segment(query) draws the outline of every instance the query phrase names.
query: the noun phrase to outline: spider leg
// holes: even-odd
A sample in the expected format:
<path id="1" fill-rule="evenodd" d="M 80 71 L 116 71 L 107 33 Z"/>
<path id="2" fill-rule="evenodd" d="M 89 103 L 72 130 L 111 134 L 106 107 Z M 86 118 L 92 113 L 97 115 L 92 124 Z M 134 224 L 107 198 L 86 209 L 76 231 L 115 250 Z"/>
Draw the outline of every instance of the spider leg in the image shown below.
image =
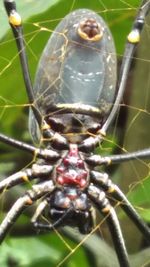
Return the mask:
<path id="1" fill-rule="evenodd" d="M 24 196 L 18 199 L 7 214 L 7 215 L 3 221 L 0 226 L 0 242 L 1 244 L 9 230 L 17 219 L 22 212 L 24 210 L 26 206 L 32 204 L 32 200 L 31 199 L 28 195 L 24 195 Z"/>
<path id="2" fill-rule="evenodd" d="M 31 205 L 38 199 L 45 195 L 49 195 L 55 188 L 55 187 L 52 181 L 47 181 L 41 184 L 33 185 L 32 189 L 27 191 L 24 196 L 20 197 L 14 204 L 10 210 L 7 214 L 5 218 L 2 222 L 0 226 L 0 242 L 1 244 L 10 229 L 13 225 L 22 212 L 26 207 Z"/>
<path id="3" fill-rule="evenodd" d="M 143 150 L 132 152 L 124 154 L 113 155 L 103 156 L 97 155 L 93 155 L 87 158 L 85 158 L 85 161 L 89 164 L 95 167 L 95 166 L 106 165 L 115 164 L 131 160 L 144 159 L 149 159 L 150 157 L 150 149 L 143 149 Z"/>
<path id="4" fill-rule="evenodd" d="M 141 32 L 145 23 L 145 19 L 150 9 L 150 2 L 148 1 L 142 1 L 141 6 L 137 15 L 133 23 L 133 26 L 131 31 L 127 37 L 127 41 L 121 67 L 119 78 L 118 89 L 117 97 L 116 98 L 113 107 L 109 116 L 102 128 L 102 132 L 106 132 L 109 126 L 115 117 L 116 114 L 118 110 L 119 105 L 122 99 L 126 84 L 130 67 L 133 57 L 134 52 L 137 45 L 140 41 Z"/>
<path id="5" fill-rule="evenodd" d="M 48 203 L 47 199 L 44 199 L 38 206 L 31 220 L 32 223 L 34 227 L 39 228 L 37 229 L 41 229 L 40 227 L 41 225 L 38 221 L 39 218 L 42 214 L 45 209 L 48 205 Z"/>
<path id="6" fill-rule="evenodd" d="M 17 172 L 10 176 L 0 182 L 0 193 L 4 190 L 6 190 L 14 186 L 22 183 L 26 181 L 28 181 L 34 179 L 34 177 L 32 173 L 32 170 L 30 169 L 25 169 L 27 170 Z"/>
<path id="7" fill-rule="evenodd" d="M 4 5 L 8 16 L 10 26 L 11 26 L 16 42 L 19 54 L 23 77 L 26 88 L 27 96 L 28 94 L 29 103 L 31 104 L 31 108 L 33 112 L 35 118 L 37 122 L 39 127 L 43 132 L 44 137 L 49 138 L 55 137 L 54 138 L 54 142 L 66 148 L 68 146 L 66 138 L 57 133 L 57 136 L 43 118 L 42 114 L 40 113 L 40 109 L 38 109 L 38 105 L 36 103 L 33 90 L 33 86 L 31 81 L 26 52 L 25 48 L 25 44 L 23 36 L 23 30 L 22 26 L 21 17 L 19 13 L 18 13 L 16 9 L 16 5 L 15 1 L 11 0 L 2 0 L 4 1 Z"/>
<path id="8" fill-rule="evenodd" d="M 28 94 L 29 102 L 30 104 L 36 119 L 40 127 L 42 123 L 42 116 L 40 112 L 36 106 L 32 104 L 34 103 L 34 97 L 32 84 L 30 76 L 27 58 L 26 54 L 24 41 L 23 36 L 22 28 L 21 19 L 20 15 L 17 13 L 16 9 L 16 5 L 15 1 L 5 0 L 4 1 L 4 5 L 7 12 L 8 17 L 11 28 L 14 35 L 19 53 L 20 61 L 25 84 L 27 93 Z"/>
<path id="9" fill-rule="evenodd" d="M 43 165 L 33 164 L 32 168 L 25 169 L 25 170 L 17 172 L 14 174 L 8 177 L 0 182 L 0 193 L 4 190 L 10 189 L 12 187 L 16 185 L 20 184 L 24 182 L 28 182 L 34 179 L 48 176 L 51 172 L 53 168 L 52 166 L 48 165 Z"/>
<path id="10" fill-rule="evenodd" d="M 49 149 L 41 149 L 36 147 L 23 142 L 17 140 L 9 137 L 5 135 L 1 134 L 0 135 L 0 141 L 1 141 L 6 144 L 10 145 L 16 148 L 21 150 L 26 151 L 29 153 L 30 153 L 35 157 L 47 159 L 55 161 L 60 158 L 60 156 L 56 151 Z"/>
<path id="11" fill-rule="evenodd" d="M 45 198 L 39 205 L 36 210 L 31 220 L 31 223 L 32 221 L 34 227 L 40 230 L 47 230 L 49 231 L 54 229 L 55 228 L 60 226 L 68 216 L 70 216 L 72 209 L 72 207 L 71 207 L 65 211 L 63 211 L 62 216 L 56 221 L 52 224 L 41 223 L 37 221 L 46 207 L 47 206 L 50 204 L 48 202 Z"/>
<path id="12" fill-rule="evenodd" d="M 92 170 L 91 175 L 92 178 L 105 192 L 116 200 L 120 202 L 121 203 L 119 203 L 121 207 L 130 218 L 135 224 L 144 236 L 149 243 L 150 243 L 150 229 L 143 221 L 139 215 L 131 204 L 121 190 L 119 189 L 117 185 L 113 184 L 113 182 L 111 181 L 106 173 L 100 173 Z"/>
<path id="13" fill-rule="evenodd" d="M 127 252 L 122 234 L 118 219 L 116 213 L 114 209 L 110 204 L 104 192 L 99 189 L 95 186 L 91 184 L 89 186 L 88 193 L 89 197 L 96 206 L 99 211 L 100 209 L 101 214 L 105 217 L 111 234 L 114 245 L 118 258 L 119 264 L 120 262 L 120 267 L 129 267 L 129 261 Z"/>
<path id="14" fill-rule="evenodd" d="M 118 88 L 117 96 L 114 103 L 111 111 L 108 117 L 104 123 L 97 136 L 93 137 L 91 136 L 87 138 L 79 145 L 79 149 L 84 152 L 88 152 L 93 149 L 96 145 L 103 141 L 103 139 L 105 136 L 108 128 L 114 119 L 118 110 L 120 102 L 121 102 L 125 88 L 131 63 L 133 58 L 134 52 L 137 45 L 140 41 L 140 38 L 141 32 L 145 23 L 145 19 L 150 9 L 150 2 L 148 1 L 142 1 L 142 3 L 138 13 L 133 24 L 133 25 L 132 29 L 127 38 L 127 41 L 123 57 L 120 74 L 119 75 L 119 81 L 117 86 Z"/>

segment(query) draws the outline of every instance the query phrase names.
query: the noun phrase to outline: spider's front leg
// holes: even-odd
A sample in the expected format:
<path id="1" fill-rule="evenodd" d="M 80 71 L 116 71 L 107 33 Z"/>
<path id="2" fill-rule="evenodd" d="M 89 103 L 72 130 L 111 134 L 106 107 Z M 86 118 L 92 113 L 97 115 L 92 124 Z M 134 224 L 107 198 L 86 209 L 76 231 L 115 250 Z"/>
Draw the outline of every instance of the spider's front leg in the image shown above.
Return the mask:
<path id="1" fill-rule="evenodd" d="M 25 85 L 27 94 L 29 101 L 30 106 L 33 113 L 33 120 L 35 120 L 38 127 L 42 130 L 44 138 L 54 138 L 54 143 L 58 144 L 60 147 L 60 145 L 65 148 L 68 147 L 67 141 L 64 137 L 59 134 L 55 134 L 53 130 L 51 128 L 46 122 L 43 118 L 42 114 L 38 105 L 35 100 L 35 96 L 34 94 L 33 87 L 31 79 L 30 74 L 28 63 L 28 59 L 27 57 L 25 43 L 23 33 L 22 20 L 20 15 L 17 11 L 16 4 L 16 2 L 12 0 L 3 0 L 6 11 L 8 16 L 8 20 L 15 38 L 16 43 L 19 54 L 20 62 Z M 5 136 L 1 135 L 0 140 Z"/>
<path id="2" fill-rule="evenodd" d="M 8 17 L 9 23 L 12 29 L 13 34 L 15 38 L 19 54 L 21 66 L 22 68 L 22 72 L 25 84 L 28 97 L 29 101 L 30 104 L 36 119 L 39 125 L 39 127 L 42 123 L 42 118 L 41 114 L 38 109 L 36 105 L 33 105 L 34 101 L 33 89 L 29 71 L 28 62 L 25 49 L 25 44 L 23 36 L 22 20 L 20 15 L 17 11 L 16 9 L 16 5 L 15 1 L 11 0 L 5 0 L 3 1 Z"/>
<path id="3" fill-rule="evenodd" d="M 104 192 L 99 189 L 95 186 L 91 184 L 90 184 L 88 189 L 88 193 L 89 197 L 95 205 L 97 208 L 106 219 L 112 238 L 114 245 L 118 258 L 119 264 L 120 262 L 120 267 L 130 267 L 127 250 L 126 249 L 120 226 L 116 213 L 114 209 L 110 204 Z"/>

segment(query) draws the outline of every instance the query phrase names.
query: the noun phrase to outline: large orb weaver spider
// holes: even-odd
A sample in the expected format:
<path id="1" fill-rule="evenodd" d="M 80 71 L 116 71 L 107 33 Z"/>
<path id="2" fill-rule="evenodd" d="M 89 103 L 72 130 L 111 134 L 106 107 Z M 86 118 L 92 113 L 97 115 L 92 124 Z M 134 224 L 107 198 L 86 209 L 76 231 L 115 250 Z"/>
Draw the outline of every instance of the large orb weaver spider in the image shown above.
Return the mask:
<path id="1" fill-rule="evenodd" d="M 147 158 L 150 154 L 149 149 L 129 154 L 103 157 L 93 154 L 94 148 L 105 138 L 105 133 L 115 116 L 123 93 L 134 49 L 139 41 L 145 18 L 149 10 L 150 5 L 149 1 L 144 1 L 134 22 L 132 31 L 128 36 L 128 40 L 124 54 L 118 86 L 117 98 L 114 100 L 116 88 L 116 65 L 115 50 L 111 35 L 107 26 L 101 18 L 91 11 L 81 10 L 71 13 L 57 26 L 56 30 L 45 49 L 37 72 L 35 84 L 33 90 L 30 78 L 28 68 L 22 32 L 21 20 L 19 15 L 16 11 L 15 2 L 10 0 L 5 0 L 4 3 L 17 44 L 27 92 L 31 106 L 30 119 L 30 130 L 34 140 L 43 139 L 46 144 L 44 148 L 37 148 L 0 134 L 0 141 L 28 152 L 43 160 L 38 161 L 30 168 L 12 175 L 0 182 L 0 190 L 8 189 L 27 180 L 40 179 L 40 183 L 33 185 L 31 190 L 17 200 L 1 224 L 0 229 L 0 241 L 2 242 L 11 226 L 26 207 L 31 205 L 38 199 L 42 199 L 32 219 L 34 226 L 39 229 L 48 230 L 63 225 L 77 226 L 80 232 L 86 234 L 93 228 L 93 221 L 91 207 L 91 202 L 105 216 L 110 230 L 120 265 L 124 267 L 130 266 L 127 253 L 117 217 L 109 197 L 119 201 L 122 208 L 134 222 L 146 238 L 150 241 L 150 231 L 120 189 L 111 181 L 106 173 L 94 171 L 94 166 L 111 164 L 137 158 Z M 49 204 L 50 206 L 49 215 L 53 222 L 51 226 L 40 221 L 40 216 Z M 83 61 L 87 69 L 83 71 Z M 46 59 L 50 60 L 45 67 Z M 94 122 L 91 126 L 91 117 Z M 91 68 L 92 59 L 94 63 Z M 56 84 L 59 72 L 59 78 Z"/>

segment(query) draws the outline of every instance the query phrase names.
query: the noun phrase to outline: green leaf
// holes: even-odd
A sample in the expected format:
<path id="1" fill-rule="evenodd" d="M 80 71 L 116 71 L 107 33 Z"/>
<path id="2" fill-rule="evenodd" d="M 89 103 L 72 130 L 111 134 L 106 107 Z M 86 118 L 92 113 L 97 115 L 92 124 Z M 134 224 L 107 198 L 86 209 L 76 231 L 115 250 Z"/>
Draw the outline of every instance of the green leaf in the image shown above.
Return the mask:
<path id="1" fill-rule="evenodd" d="M 18 12 L 20 13 L 22 18 L 23 18 L 23 22 L 30 17 L 36 14 L 44 12 L 46 10 L 59 2 L 61 0 L 56 0 L 46 1 L 42 0 L 38 1 L 32 0 L 28 1 L 24 1 L 16 0 L 17 8 Z M 2 20 L 1 26 L 0 29 L 0 39 L 4 36 L 10 27 L 8 23 L 7 24 L 5 23 L 6 17 L 6 13 L 4 9 L 2 1 L 1 0 L 0 9 L 0 16 Z"/>
<path id="2" fill-rule="evenodd" d="M 4 243 L 1 249 L 0 265 L 3 266 L 8 266 L 7 262 L 10 258 L 15 260 L 18 264 L 20 266 L 30 266 L 33 262 L 44 261 L 42 260 L 46 258 L 50 261 L 54 263 L 53 264 L 57 262 L 60 257 L 61 253 L 60 254 L 58 250 L 47 244 L 46 244 L 38 239 L 34 238 L 19 238 L 17 239 L 10 239 L 8 243 Z"/>
<path id="3" fill-rule="evenodd" d="M 144 180 L 140 181 L 134 186 L 134 190 L 131 190 L 128 195 L 129 200 L 135 205 L 140 205 L 144 203 L 146 204 L 147 203 L 148 205 L 150 198 L 149 200 L 150 188 L 150 177 L 146 177 Z"/>
<path id="4" fill-rule="evenodd" d="M 150 216 L 149 205 L 150 197 L 149 199 L 150 185 L 150 177 L 146 177 L 145 179 L 139 182 L 135 185 L 133 190 L 132 190 L 128 193 L 128 197 L 129 201 L 138 209 L 137 210 L 145 221 L 150 222 Z M 143 206 L 143 208 L 137 208 L 139 207 L 140 207 Z"/>

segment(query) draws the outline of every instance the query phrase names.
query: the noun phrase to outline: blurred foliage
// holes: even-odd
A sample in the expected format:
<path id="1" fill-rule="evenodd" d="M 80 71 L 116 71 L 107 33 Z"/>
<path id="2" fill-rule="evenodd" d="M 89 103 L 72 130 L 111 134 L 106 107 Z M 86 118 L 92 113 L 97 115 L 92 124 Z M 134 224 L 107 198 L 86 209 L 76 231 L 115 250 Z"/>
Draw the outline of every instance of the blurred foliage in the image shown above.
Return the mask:
<path id="1" fill-rule="evenodd" d="M 32 80 L 34 81 L 35 71 L 42 51 L 52 31 L 62 18 L 71 11 L 80 8 L 89 8 L 95 11 L 103 17 L 110 27 L 114 38 L 118 57 L 122 56 L 126 37 L 130 29 L 140 1 L 136 0 L 125 1 L 117 0 L 93 1 L 89 0 L 50 0 L 46 1 L 40 0 L 21 1 L 17 1 L 19 11 L 23 18 L 24 32 Z M 0 126 L 1 132 L 13 137 L 28 142 L 32 142 L 28 132 L 28 124 L 27 120 L 28 114 L 27 99 L 19 63 L 18 55 L 15 43 L 12 34 L 8 29 L 9 27 L 2 3 L 0 3 L 0 18 L 1 22 L 0 37 L 1 41 L 0 46 L 0 83 L 1 87 L 0 98 Z M 5 267 L 40 267 L 56 266 L 68 255 L 69 251 L 67 245 L 73 249 L 80 240 L 72 241 L 63 236 L 63 242 L 56 233 L 42 236 L 19 238 L 8 238 L 1 249 L 0 256 L 0 266 Z M 61 266 L 74 267 L 81 265 L 85 267 L 91 266 L 91 258 L 95 265 L 100 267 L 111 266 L 116 259 L 113 253 L 108 247 L 103 251 L 104 244 L 93 235 L 96 245 L 89 249 L 81 247 L 75 250 Z M 0 178 L 15 170 L 20 168 L 31 162 L 31 158 L 11 148 L 1 145 L 0 166 Z M 130 199 L 134 205 L 139 205 L 148 204 L 150 183 L 148 177 L 143 181 L 138 183 L 132 192 L 130 192 Z M 145 208 L 142 214 L 147 221 L 150 221 L 150 213 Z M 105 259 L 106 264 L 102 265 L 97 261 L 97 257 Z M 111 143 L 111 151 L 117 142 L 115 137 Z M 110 147 L 110 141 L 104 147 L 106 152 L 108 145 Z M 20 193 L 21 189 L 14 193 Z M 107 264 L 109 258 L 112 260 Z M 108 139 L 109 141 L 112 137 L 111 135 Z M 118 267 L 116 262 L 114 266 Z"/>

